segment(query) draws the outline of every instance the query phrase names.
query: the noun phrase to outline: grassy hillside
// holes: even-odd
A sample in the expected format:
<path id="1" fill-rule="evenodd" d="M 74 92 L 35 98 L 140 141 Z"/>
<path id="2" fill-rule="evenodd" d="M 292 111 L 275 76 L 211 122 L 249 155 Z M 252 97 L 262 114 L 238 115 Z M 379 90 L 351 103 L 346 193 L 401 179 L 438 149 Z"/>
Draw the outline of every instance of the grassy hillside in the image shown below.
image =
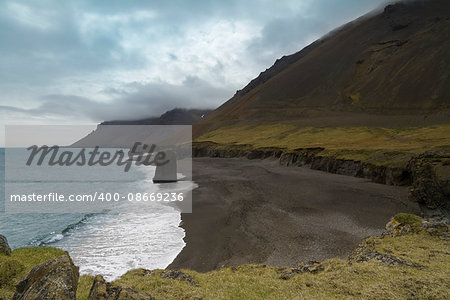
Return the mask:
<path id="1" fill-rule="evenodd" d="M 330 259 L 316 265 L 302 273 L 300 268 L 276 268 L 263 265 L 245 265 L 237 267 L 225 267 L 219 270 L 203 273 L 187 270 L 181 270 L 185 275 L 177 280 L 164 277 L 164 270 L 151 271 L 140 269 L 130 271 L 115 283 L 147 292 L 157 299 L 348 299 L 349 297 L 359 299 L 445 299 L 450 289 L 450 258 L 448 254 L 449 241 L 444 235 L 427 232 L 414 225 L 421 218 L 404 216 L 398 218 L 398 222 L 409 223 L 414 233 L 399 236 L 373 237 L 365 240 L 349 259 Z M 364 253 L 379 253 L 377 258 L 364 260 Z"/>
<path id="2" fill-rule="evenodd" d="M 324 148 L 321 155 L 367 162 L 375 164 L 392 166 L 405 164 L 411 157 L 425 151 L 450 150 L 450 125 L 440 125 L 425 127 L 398 128 L 342 127 L 300 127 L 290 124 L 275 123 L 275 124 L 233 126 L 226 126 L 205 134 L 196 139 L 196 142 L 214 142 L 225 146 L 240 145 L 248 145 L 252 148 L 276 147 L 291 150 L 302 148 L 314 148 L 319 147 Z"/>
<path id="3" fill-rule="evenodd" d="M 157 299 L 337 299 L 348 299 L 349 297 L 357 299 L 445 299 L 450 289 L 450 267 L 448 227 L 443 225 L 431 226 L 416 216 L 399 213 L 388 226 L 389 230 L 384 237 L 371 237 L 363 241 L 347 259 L 331 259 L 318 263 L 300 263 L 298 268 L 271 267 L 251 264 L 234 267 L 224 267 L 218 270 L 202 273 L 189 270 L 181 270 L 182 274 L 174 279 L 165 275 L 171 271 L 135 269 L 128 272 L 115 282 L 120 286 L 147 292 Z M 11 256 L 0 255 L 0 298 L 10 299 L 14 292 L 15 284 L 35 266 L 47 260 L 66 253 L 58 249 L 43 247 L 41 248 L 27 248 L 14 250 Z M 78 286 L 77 299 L 87 300 L 93 281 L 93 276 L 84 275 L 80 277 Z"/>

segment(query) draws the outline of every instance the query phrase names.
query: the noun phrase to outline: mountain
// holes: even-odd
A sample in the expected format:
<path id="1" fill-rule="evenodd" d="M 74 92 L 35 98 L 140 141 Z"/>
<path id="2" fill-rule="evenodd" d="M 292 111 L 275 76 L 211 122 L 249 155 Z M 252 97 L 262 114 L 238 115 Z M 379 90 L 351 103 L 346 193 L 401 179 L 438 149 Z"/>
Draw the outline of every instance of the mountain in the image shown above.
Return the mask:
<path id="1" fill-rule="evenodd" d="M 97 146 L 104 147 L 130 147 L 137 141 L 141 142 L 152 141 L 152 143 L 167 143 L 173 136 L 177 142 L 184 141 L 185 139 L 190 140 L 191 136 L 191 132 L 190 127 L 186 133 L 187 128 L 173 126 L 169 127 L 157 126 L 150 128 L 144 125 L 191 125 L 197 122 L 210 112 L 210 110 L 204 109 L 185 109 L 177 108 L 166 112 L 159 117 L 154 117 L 136 120 L 128 120 L 106 121 L 99 124 L 96 129 L 81 139 L 71 145 L 71 147 L 93 147 Z M 133 126 L 122 126 L 124 125 L 135 125 Z"/>
<path id="2" fill-rule="evenodd" d="M 99 125 L 192 125 L 196 123 L 209 113 L 211 112 L 211 110 L 205 109 L 188 109 L 176 108 L 166 112 L 158 117 L 152 117 L 143 119 L 133 120 L 126 120 L 104 121 Z"/>
<path id="3" fill-rule="evenodd" d="M 450 119 L 450 0 L 430 0 L 401 2 L 386 6 L 384 10 L 368 14 L 339 28 L 296 53 L 277 60 L 274 65 L 262 73 L 220 107 L 211 113 L 194 127 L 194 137 L 221 127 L 233 124 L 259 124 L 263 122 L 291 122 L 303 126 L 381 126 L 385 127 L 418 126 L 439 123 L 448 123 Z"/>

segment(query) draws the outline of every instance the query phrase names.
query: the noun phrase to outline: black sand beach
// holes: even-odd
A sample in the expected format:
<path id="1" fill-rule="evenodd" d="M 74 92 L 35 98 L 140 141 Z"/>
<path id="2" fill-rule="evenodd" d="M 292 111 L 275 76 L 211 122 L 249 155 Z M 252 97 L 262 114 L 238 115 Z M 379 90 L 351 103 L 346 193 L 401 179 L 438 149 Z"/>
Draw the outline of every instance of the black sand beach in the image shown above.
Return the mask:
<path id="1" fill-rule="evenodd" d="M 409 201 L 407 188 L 376 184 L 364 179 L 326 173 L 305 168 L 279 166 L 278 161 L 262 160 L 210 158 L 195 158 L 193 162 L 193 180 L 200 186 L 193 193 L 193 214 L 182 214 L 182 227 L 186 230 L 185 247 L 168 269 L 190 268 L 199 271 L 206 271 L 218 268 L 224 265 L 236 265 L 248 263 L 260 263 L 272 266 L 296 266 L 300 261 L 321 260 L 333 257 L 343 257 L 349 254 L 364 237 L 380 234 L 389 218 L 399 212 L 420 213 L 417 204 Z"/>

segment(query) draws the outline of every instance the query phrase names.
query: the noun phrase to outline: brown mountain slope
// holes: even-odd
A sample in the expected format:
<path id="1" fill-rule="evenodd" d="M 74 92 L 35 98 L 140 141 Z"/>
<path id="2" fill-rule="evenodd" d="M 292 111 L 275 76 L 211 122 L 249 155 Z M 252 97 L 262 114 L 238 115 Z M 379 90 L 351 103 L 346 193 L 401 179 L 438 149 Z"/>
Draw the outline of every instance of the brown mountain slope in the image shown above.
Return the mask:
<path id="1" fill-rule="evenodd" d="M 281 58 L 270 68 L 261 74 L 224 104 L 211 113 L 194 127 L 194 136 L 231 124 L 246 124 L 276 121 L 293 122 L 303 126 L 307 125 L 354 126 L 417 126 L 450 122 L 450 0 L 430 0 L 399 3 L 387 6 L 382 12 L 362 17 L 338 29 L 295 54 Z"/>

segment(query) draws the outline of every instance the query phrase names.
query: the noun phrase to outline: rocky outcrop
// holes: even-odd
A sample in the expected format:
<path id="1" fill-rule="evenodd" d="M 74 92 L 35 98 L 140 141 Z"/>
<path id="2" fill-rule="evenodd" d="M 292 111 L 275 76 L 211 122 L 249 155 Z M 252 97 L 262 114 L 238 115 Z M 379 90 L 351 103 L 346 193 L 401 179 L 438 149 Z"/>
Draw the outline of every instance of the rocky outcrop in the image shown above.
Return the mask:
<path id="1" fill-rule="evenodd" d="M 6 237 L 0 234 L 0 255 L 11 255 L 11 248 L 10 248 L 8 243 Z"/>
<path id="2" fill-rule="evenodd" d="M 292 152 L 283 153 L 280 163 L 283 165 L 290 165 L 311 167 L 311 169 L 323 171 L 336 174 L 351 176 L 365 178 L 372 180 L 373 182 L 391 185 L 406 185 L 410 184 L 410 174 L 407 169 L 386 167 L 358 161 L 346 159 L 342 159 L 329 156 L 319 155 L 323 148 L 313 148 L 311 149 L 298 149 Z"/>
<path id="3" fill-rule="evenodd" d="M 450 216 L 450 177 L 448 173 L 450 173 L 450 153 L 438 153 L 426 152 L 410 160 L 408 167 L 411 171 L 412 177 L 412 187 L 410 191 L 410 197 L 421 205 L 424 212 L 424 216 L 429 218 L 437 216 L 448 220 Z M 438 174 L 441 169 L 442 171 L 443 175 Z"/>
<path id="4" fill-rule="evenodd" d="M 420 268 L 424 268 L 424 266 L 418 263 L 388 254 L 381 253 L 377 251 L 366 251 L 362 253 L 353 261 L 356 262 L 366 262 L 370 260 L 376 260 L 388 265 L 395 266 L 408 266 Z"/>
<path id="5" fill-rule="evenodd" d="M 49 260 L 33 268 L 26 277 L 21 280 L 17 285 L 13 300 L 38 299 L 49 299 L 69 300 L 76 299 L 76 295 L 79 273 L 78 267 L 75 266 L 68 255 L 63 255 Z"/>
<path id="6" fill-rule="evenodd" d="M 435 236 L 448 241 L 448 224 L 434 220 L 425 220 L 415 215 L 401 213 L 393 217 L 386 225 L 385 231 L 381 234 L 381 238 L 388 237 L 395 237 L 422 232 L 426 232 L 431 235 Z M 375 249 L 375 244 L 372 238 L 367 239 L 362 241 L 348 258 L 349 264 L 365 262 L 372 260 L 376 260 L 388 265 L 395 266 L 407 266 L 419 268 L 424 268 L 424 266 L 414 261 L 408 260 L 392 255 L 389 253 L 383 253 Z"/>
<path id="7" fill-rule="evenodd" d="M 280 279 L 287 280 L 298 274 L 306 273 L 310 273 L 315 274 L 320 272 L 324 270 L 324 268 L 321 264 L 320 262 L 315 261 L 311 261 L 306 263 L 302 263 L 296 268 L 283 268 L 279 269 Z"/>
<path id="8" fill-rule="evenodd" d="M 419 269 L 423 269 L 427 268 L 426 266 L 411 260 L 396 256 L 389 250 L 379 250 L 376 246 L 380 239 L 387 237 L 393 237 L 395 238 L 409 234 L 414 234 L 426 232 L 431 235 L 436 236 L 444 240 L 449 240 L 449 236 L 448 232 L 449 226 L 445 223 L 434 220 L 425 220 L 418 216 L 410 214 L 402 213 L 393 217 L 386 225 L 385 231 L 378 237 L 370 237 L 362 241 L 347 258 L 348 263 L 351 265 L 355 263 L 364 263 L 373 260 L 377 261 L 389 266 L 404 266 L 413 267 Z M 277 269 L 280 279 L 287 280 L 299 274 L 306 273 L 316 274 L 326 270 L 321 262 L 311 261 L 306 263 L 302 263 L 296 268 L 290 268 L 282 267 Z"/>
<path id="9" fill-rule="evenodd" d="M 106 282 L 104 278 L 100 275 L 97 275 L 95 278 L 88 297 L 89 300 L 114 300 L 118 299 L 123 300 L 154 300 L 154 298 L 147 294 L 143 292 L 137 291 L 131 288 L 118 285 L 118 284 Z"/>
<path id="10" fill-rule="evenodd" d="M 384 232 L 382 234 L 383 238 L 385 236 L 395 237 L 405 235 L 411 233 L 417 233 L 423 230 L 422 226 L 424 221 L 421 217 L 415 215 L 404 213 L 400 213 L 391 218 L 389 222 L 386 224 Z"/>
<path id="11" fill-rule="evenodd" d="M 445 223 L 441 221 L 439 221 L 435 219 L 431 219 L 429 220 L 424 220 L 422 223 L 422 227 L 424 231 L 433 236 L 437 236 L 441 238 L 441 239 L 448 240 L 450 239 L 449 230 L 449 226 Z"/>
<path id="12" fill-rule="evenodd" d="M 439 220 L 435 218 L 431 219 L 423 219 L 418 216 L 404 213 L 400 213 L 393 217 L 386 225 L 384 232 L 382 233 L 382 237 L 387 236 L 396 237 L 412 233 L 418 233 L 424 231 L 431 235 L 439 237 L 443 239 L 449 239 L 449 227 L 445 220 Z"/>
<path id="13" fill-rule="evenodd" d="M 189 275 L 182 272 L 178 270 L 170 270 L 163 272 L 161 275 L 162 278 L 174 279 L 176 280 L 185 281 L 189 282 L 190 285 L 195 286 L 196 284 L 196 283 L 193 278 Z"/>

